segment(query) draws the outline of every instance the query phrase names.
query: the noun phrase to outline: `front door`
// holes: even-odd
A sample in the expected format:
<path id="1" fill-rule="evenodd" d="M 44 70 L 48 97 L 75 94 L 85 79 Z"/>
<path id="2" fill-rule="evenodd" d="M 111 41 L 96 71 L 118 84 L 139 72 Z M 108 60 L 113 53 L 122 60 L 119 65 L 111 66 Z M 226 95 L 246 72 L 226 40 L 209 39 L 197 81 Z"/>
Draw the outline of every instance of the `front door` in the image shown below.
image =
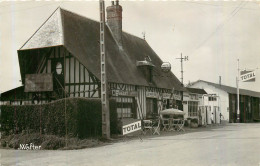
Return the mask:
<path id="1" fill-rule="evenodd" d="M 158 116 L 157 107 L 157 100 L 154 98 L 146 98 L 146 118 L 156 118 L 154 117 Z"/>

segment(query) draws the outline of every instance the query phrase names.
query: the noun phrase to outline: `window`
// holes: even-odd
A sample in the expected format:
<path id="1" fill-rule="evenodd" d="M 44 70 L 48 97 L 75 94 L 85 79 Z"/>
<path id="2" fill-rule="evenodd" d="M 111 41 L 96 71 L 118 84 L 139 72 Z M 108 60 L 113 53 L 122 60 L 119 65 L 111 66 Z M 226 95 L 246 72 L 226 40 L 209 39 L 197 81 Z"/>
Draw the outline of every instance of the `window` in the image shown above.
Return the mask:
<path id="1" fill-rule="evenodd" d="M 117 106 L 117 110 L 118 118 L 133 118 L 134 105 L 134 101 L 132 97 L 118 97 L 116 98 Z"/>
<path id="2" fill-rule="evenodd" d="M 59 61 L 56 65 L 56 72 L 59 76 L 62 72 L 62 65 Z"/>
<path id="3" fill-rule="evenodd" d="M 188 104 L 188 116 L 198 116 L 198 102 L 194 101 L 189 101 Z"/>
<path id="4" fill-rule="evenodd" d="M 196 94 L 190 94 L 190 99 L 194 100 L 198 100 L 198 95 Z"/>
<path id="5" fill-rule="evenodd" d="M 215 97 L 209 97 L 209 101 L 217 101 L 217 98 Z"/>

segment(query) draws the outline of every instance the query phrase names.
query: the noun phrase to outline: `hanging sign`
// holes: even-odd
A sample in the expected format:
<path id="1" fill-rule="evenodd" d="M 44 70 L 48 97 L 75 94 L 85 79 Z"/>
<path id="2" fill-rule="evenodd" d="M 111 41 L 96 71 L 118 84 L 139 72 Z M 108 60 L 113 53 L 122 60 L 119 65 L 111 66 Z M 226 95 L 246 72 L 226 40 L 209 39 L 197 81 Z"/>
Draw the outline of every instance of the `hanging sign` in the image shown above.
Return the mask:
<path id="1" fill-rule="evenodd" d="M 167 72 L 169 72 L 171 69 L 171 64 L 168 62 L 164 62 L 161 66 L 162 71 Z"/>
<path id="2" fill-rule="evenodd" d="M 132 124 L 125 125 L 122 127 L 123 135 L 124 135 L 137 131 L 142 129 L 141 125 L 141 121 L 136 121 L 138 122 L 130 123 Z"/>
<path id="3" fill-rule="evenodd" d="M 240 74 L 241 81 L 246 82 L 255 82 L 256 75 L 255 71 L 249 71 L 243 70 L 245 71 L 241 71 Z"/>

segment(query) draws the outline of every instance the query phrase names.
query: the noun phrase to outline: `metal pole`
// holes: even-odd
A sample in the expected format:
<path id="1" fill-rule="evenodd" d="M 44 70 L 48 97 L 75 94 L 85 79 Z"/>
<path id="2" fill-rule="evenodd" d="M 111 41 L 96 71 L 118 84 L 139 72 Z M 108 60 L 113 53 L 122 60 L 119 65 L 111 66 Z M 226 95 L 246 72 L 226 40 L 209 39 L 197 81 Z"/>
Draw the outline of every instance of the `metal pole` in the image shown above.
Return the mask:
<path id="1" fill-rule="evenodd" d="M 181 61 L 181 77 L 182 87 L 183 85 L 183 63 L 182 52 L 181 55 L 181 59 L 180 57 Z"/>
<path id="2" fill-rule="evenodd" d="M 107 85 L 106 71 L 105 48 L 105 5 L 104 0 L 99 0 L 100 6 L 100 53 L 101 71 L 101 94 L 102 112 L 102 134 L 103 138 L 109 139 L 110 137 L 110 123 L 109 104 L 109 100 L 107 88 L 108 88 Z"/>
<path id="3" fill-rule="evenodd" d="M 183 80 L 183 63 L 182 52 L 181 55 L 181 75 L 182 87 L 184 87 Z M 182 109 L 181 107 L 182 111 L 184 111 L 183 106 L 183 90 L 181 93 L 181 103 Z"/>
<path id="4" fill-rule="evenodd" d="M 239 71 L 240 73 L 239 68 L 239 58 L 237 61 L 237 72 L 238 70 L 237 77 L 237 123 L 241 122 L 240 121 L 240 116 L 239 101 L 239 76 L 240 78 L 239 74 L 240 76 Z"/>
<path id="5" fill-rule="evenodd" d="M 175 59 L 180 59 L 181 65 L 181 81 L 182 87 L 184 87 L 183 78 L 183 59 L 184 61 L 188 60 L 188 56 L 182 57 L 182 52 L 181 54 L 181 58 L 177 58 Z M 182 105 L 181 103 L 182 107 L 182 111 L 183 109 L 183 90 L 181 93 L 181 99 Z"/>

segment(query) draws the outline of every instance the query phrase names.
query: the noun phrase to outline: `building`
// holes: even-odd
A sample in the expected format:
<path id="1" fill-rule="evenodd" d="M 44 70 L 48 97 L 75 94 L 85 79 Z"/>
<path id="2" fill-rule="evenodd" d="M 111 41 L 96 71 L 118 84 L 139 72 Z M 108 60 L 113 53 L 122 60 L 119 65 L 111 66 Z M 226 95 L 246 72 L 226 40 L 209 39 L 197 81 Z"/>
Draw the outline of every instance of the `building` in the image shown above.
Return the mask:
<path id="1" fill-rule="evenodd" d="M 218 123 L 219 119 L 218 112 L 224 117 L 220 118 L 228 121 L 232 123 L 237 121 L 237 89 L 234 87 L 214 83 L 201 80 L 197 80 L 199 81 L 194 82 L 189 85 L 189 87 L 196 88 L 200 88 L 205 90 L 208 94 L 207 98 L 204 102 L 204 105 L 212 107 L 210 108 L 206 108 L 209 113 L 211 112 L 212 118 L 211 116 L 212 121 Z M 259 121 L 260 119 L 260 92 L 257 92 L 243 89 L 239 89 L 239 96 L 240 102 L 239 100 L 240 110 L 240 122 L 244 123 L 248 122 Z"/>
<path id="2" fill-rule="evenodd" d="M 85 17 L 63 9 L 57 8 L 51 15 L 18 51 L 20 70 L 23 86 L 17 88 L 1 94 L 1 104 L 17 104 L 21 105 L 28 104 L 46 103 L 57 99 L 73 97 L 100 98 L 100 56 L 99 33 L 100 23 Z M 107 77 L 110 97 L 116 99 L 118 118 L 124 119 L 127 118 L 149 118 L 157 115 L 161 109 L 174 106 L 182 108 L 181 94 L 185 89 L 172 72 L 163 72 L 161 69 L 162 61 L 145 40 L 130 34 L 122 31 L 122 7 L 117 3 L 107 7 L 107 24 L 105 29 L 106 33 L 105 38 L 106 46 Z M 34 88 L 39 90 L 32 90 Z"/>
<path id="3" fill-rule="evenodd" d="M 205 125 L 204 123 L 205 119 L 203 115 L 203 112 L 200 111 L 200 108 L 203 104 L 203 96 L 207 94 L 203 89 L 193 88 L 186 88 L 187 90 L 188 91 L 184 92 L 183 103 L 183 109 L 186 114 L 184 115 L 185 119 L 197 119 L 200 126 L 201 125 Z"/>

